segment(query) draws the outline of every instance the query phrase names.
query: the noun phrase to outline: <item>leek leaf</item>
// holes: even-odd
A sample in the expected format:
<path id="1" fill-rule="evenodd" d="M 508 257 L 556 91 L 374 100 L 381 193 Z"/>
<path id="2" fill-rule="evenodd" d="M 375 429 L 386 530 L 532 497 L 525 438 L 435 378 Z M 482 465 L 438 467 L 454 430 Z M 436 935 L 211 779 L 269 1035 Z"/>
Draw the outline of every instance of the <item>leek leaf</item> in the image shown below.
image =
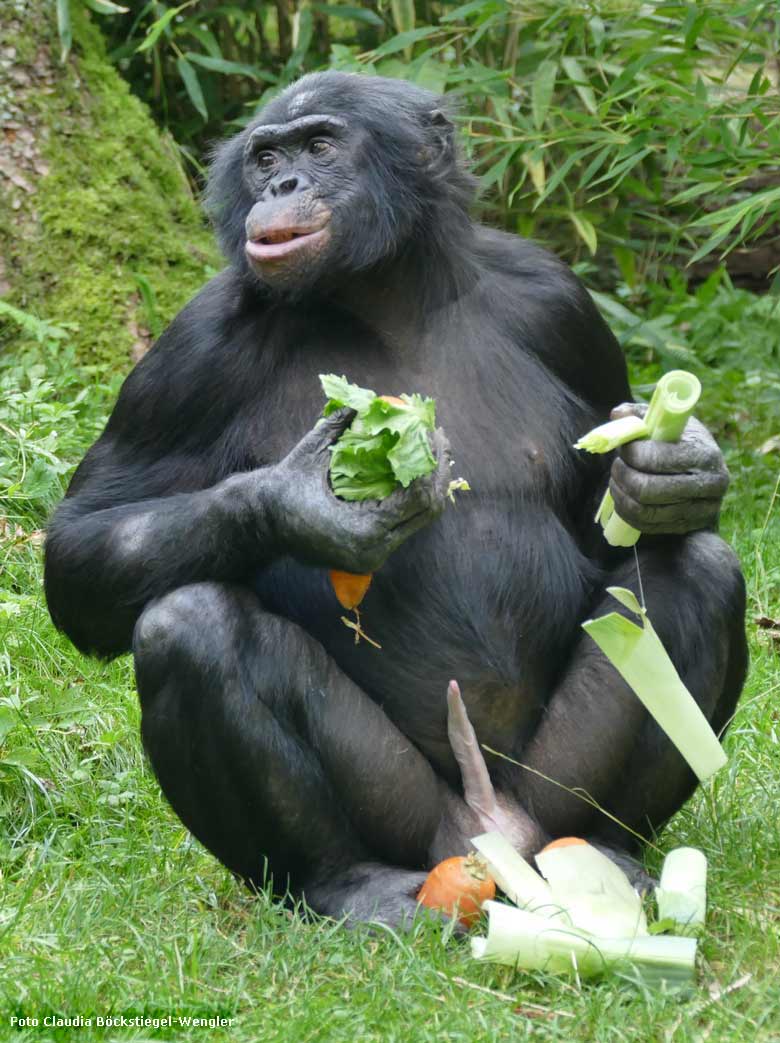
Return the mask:
<path id="1" fill-rule="evenodd" d="M 490 832 L 471 839 L 473 845 L 486 861 L 489 872 L 503 892 L 517 905 L 547 916 L 562 916 L 568 923 L 568 919 L 562 912 L 560 903 L 556 902 L 549 886 L 524 858 L 517 852 L 503 835 L 497 832 Z"/>
<path id="2" fill-rule="evenodd" d="M 727 762 L 725 753 L 704 715 L 683 683 L 644 610 L 637 611 L 629 602 L 633 595 L 623 588 L 610 588 L 610 593 L 639 616 L 641 627 L 615 612 L 583 623 L 583 628 L 601 649 L 680 752 L 701 781 L 705 781 Z"/>
<path id="3" fill-rule="evenodd" d="M 617 937 L 629 937 L 635 934 L 647 934 L 647 922 L 641 900 L 624 873 L 611 859 L 590 844 L 585 843 L 543 850 L 534 858 L 554 897 L 567 911 L 574 926 L 600 936 Z"/>

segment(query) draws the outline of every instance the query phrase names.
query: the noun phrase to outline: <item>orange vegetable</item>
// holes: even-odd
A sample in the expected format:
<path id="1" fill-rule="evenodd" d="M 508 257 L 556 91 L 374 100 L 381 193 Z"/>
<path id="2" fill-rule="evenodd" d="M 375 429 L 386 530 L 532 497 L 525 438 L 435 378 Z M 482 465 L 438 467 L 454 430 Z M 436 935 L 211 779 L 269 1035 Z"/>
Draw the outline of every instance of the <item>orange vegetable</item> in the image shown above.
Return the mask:
<path id="1" fill-rule="evenodd" d="M 542 849 L 540 853 L 557 848 L 561 848 L 570 846 L 587 845 L 587 841 L 581 838 L 575 837 L 564 837 L 553 841 L 548 844 Z"/>
<path id="2" fill-rule="evenodd" d="M 460 922 L 465 926 L 470 926 L 479 918 L 483 902 L 495 898 L 496 884 L 488 873 L 485 861 L 475 854 L 450 858 L 440 863 L 431 870 L 418 895 L 418 903 L 430 908 L 440 910 L 452 916 L 457 915 Z"/>
<path id="3" fill-rule="evenodd" d="M 348 610 L 353 610 L 357 608 L 363 599 L 372 581 L 372 574 L 354 574 L 337 570 L 330 570 L 330 577 L 331 584 L 338 600 L 342 607 Z"/>
<path id="4" fill-rule="evenodd" d="M 355 643 L 357 644 L 361 637 L 376 647 L 381 647 L 364 633 L 361 626 L 358 608 L 369 588 L 372 580 L 372 574 L 357 574 L 336 570 L 330 570 L 330 581 L 337 598 L 342 607 L 350 611 L 354 611 L 356 618 L 354 622 L 342 617 L 342 621 L 355 632 Z M 396 396 L 380 395 L 379 398 L 393 405 L 406 408 L 408 404 Z"/>

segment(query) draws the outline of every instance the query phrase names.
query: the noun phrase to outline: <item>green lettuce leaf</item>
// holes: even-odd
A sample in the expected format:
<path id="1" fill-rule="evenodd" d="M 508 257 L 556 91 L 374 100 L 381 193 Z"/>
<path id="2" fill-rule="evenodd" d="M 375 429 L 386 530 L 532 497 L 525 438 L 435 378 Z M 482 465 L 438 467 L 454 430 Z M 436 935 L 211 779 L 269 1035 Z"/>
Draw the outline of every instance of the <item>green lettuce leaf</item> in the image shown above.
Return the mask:
<path id="1" fill-rule="evenodd" d="M 344 376 L 340 377 L 333 374 L 325 375 L 320 374 L 321 385 L 328 400 L 323 412 L 326 417 L 340 408 L 348 407 L 356 410 L 360 413 L 366 410 L 370 404 L 376 397 L 373 391 L 361 388 L 348 382 Z"/>
<path id="2" fill-rule="evenodd" d="M 331 484 L 336 495 L 345 500 L 383 499 L 400 487 L 407 487 L 415 479 L 434 471 L 436 462 L 428 441 L 428 433 L 435 429 L 435 401 L 416 394 L 402 396 L 403 405 L 387 402 L 377 397 L 374 392 L 349 383 L 346 378 L 331 374 L 320 376 L 321 385 L 328 399 L 324 411 L 326 416 L 345 406 L 356 410 L 357 414 L 350 427 L 331 449 Z"/>

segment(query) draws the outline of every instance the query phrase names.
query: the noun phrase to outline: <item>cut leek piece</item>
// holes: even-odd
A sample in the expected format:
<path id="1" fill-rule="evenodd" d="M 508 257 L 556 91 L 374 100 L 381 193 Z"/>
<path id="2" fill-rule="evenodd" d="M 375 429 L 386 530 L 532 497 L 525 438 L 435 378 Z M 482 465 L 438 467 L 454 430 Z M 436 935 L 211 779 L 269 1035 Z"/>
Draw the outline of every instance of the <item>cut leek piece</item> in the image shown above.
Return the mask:
<path id="1" fill-rule="evenodd" d="M 621 518 L 616 512 L 613 498 L 608 487 L 595 517 L 595 521 L 601 524 L 605 538 L 611 546 L 620 547 L 631 547 L 635 545 L 640 535 L 639 531 Z"/>
<path id="2" fill-rule="evenodd" d="M 650 437 L 659 441 L 674 442 L 678 441 L 701 395 L 701 384 L 697 377 L 685 370 L 675 370 L 667 373 L 658 381 L 644 420 L 650 432 Z"/>
<path id="3" fill-rule="evenodd" d="M 489 832 L 471 839 L 471 843 L 486 861 L 489 873 L 509 899 L 517 905 L 548 917 L 558 917 L 567 923 L 571 922 L 561 908 L 561 903 L 556 901 L 548 885 L 526 860 L 517 852 L 503 835 L 497 832 Z"/>
<path id="4" fill-rule="evenodd" d="M 660 920 L 671 920 L 681 927 L 696 930 L 703 926 L 706 913 L 707 858 L 700 850 L 688 847 L 682 847 L 673 850 L 667 855 L 663 864 L 660 881 L 655 893 Z"/>
<path id="5" fill-rule="evenodd" d="M 646 438 L 650 436 L 650 431 L 643 418 L 633 415 L 629 415 L 608 422 L 594 428 L 576 442 L 574 448 L 597 454 L 607 453 L 626 443 L 639 438 Z"/>
<path id="6" fill-rule="evenodd" d="M 472 955 L 478 959 L 505 964 L 521 969 L 554 972 L 576 972 L 583 977 L 595 976 L 627 960 L 645 982 L 655 984 L 663 982 L 670 986 L 686 985 L 694 978 L 695 969 L 696 939 L 671 936 L 637 936 L 626 938 L 606 938 L 573 928 L 562 927 L 537 914 L 488 900 L 483 907 L 488 915 L 488 936 L 471 939 Z"/>
<path id="7" fill-rule="evenodd" d="M 727 757 L 704 715 L 683 683 L 653 627 L 644 609 L 640 606 L 632 592 L 624 588 L 610 587 L 607 591 L 640 618 L 641 627 L 615 612 L 586 622 L 581 625 L 601 649 L 680 752 L 700 780 L 704 781 L 727 763 Z"/>
<path id="8" fill-rule="evenodd" d="M 637 438 L 648 437 L 656 440 L 671 442 L 678 441 L 701 394 L 701 385 L 697 377 L 687 371 L 675 370 L 667 373 L 658 381 L 645 416 L 640 420 L 644 431 L 636 424 L 616 427 L 625 421 L 641 419 L 628 417 L 601 425 L 580 438 L 574 447 L 594 453 L 604 453 Z M 636 543 L 641 533 L 617 516 L 611 494 L 608 489 L 596 514 L 596 520 L 601 523 L 605 537 L 612 546 L 630 547 Z"/>
<path id="9" fill-rule="evenodd" d="M 628 937 L 647 934 L 647 922 L 641 899 L 621 869 L 601 851 L 588 843 L 546 849 L 535 856 L 536 863 L 547 882 L 554 898 L 566 909 L 574 926 L 598 935 L 613 937 Z"/>

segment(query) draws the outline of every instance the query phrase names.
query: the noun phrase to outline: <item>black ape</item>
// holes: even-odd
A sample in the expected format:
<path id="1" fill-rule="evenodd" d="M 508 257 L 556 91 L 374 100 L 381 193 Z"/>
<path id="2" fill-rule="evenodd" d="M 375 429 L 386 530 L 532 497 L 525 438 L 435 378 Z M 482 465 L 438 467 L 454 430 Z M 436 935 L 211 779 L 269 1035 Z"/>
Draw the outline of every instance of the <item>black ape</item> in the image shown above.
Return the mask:
<path id="1" fill-rule="evenodd" d="M 134 650 L 145 744 L 165 793 L 182 820 L 226 865 L 250 881 L 261 880 L 266 864 L 279 890 L 288 885 L 322 912 L 398 920 L 411 910 L 424 866 L 461 850 L 491 816 L 463 787 L 447 731 L 447 681 L 457 677 L 479 739 L 568 787 L 580 787 L 631 828 L 646 833 L 665 822 L 695 785 L 682 760 L 578 625 L 615 605 L 603 592 L 611 583 L 637 588 L 634 554 L 610 551 L 591 518 L 608 480 L 608 461 L 575 453 L 572 442 L 630 396 L 621 352 L 577 278 L 542 248 L 470 222 L 471 180 L 460 163 L 442 100 L 403 82 L 328 73 L 306 77 L 268 105 L 260 118 L 218 151 L 208 197 L 230 265 L 188 305 L 126 381 L 106 430 L 80 466 L 49 530 L 46 585 L 52 617 L 81 649 L 107 657 Z M 701 426 L 693 422 L 680 446 L 633 445 L 612 467 L 613 491 L 621 514 L 645 533 L 638 554 L 648 611 L 688 685 L 717 729 L 730 718 L 746 671 L 743 582 L 733 553 L 712 531 L 727 478 L 720 454 Z M 445 442 L 437 435 L 438 472 L 380 504 L 345 504 L 327 487 L 328 447 L 351 420 L 339 415 L 310 429 L 321 409 L 320 372 L 335 372 L 386 394 L 418 391 L 434 397 L 457 467 L 474 489 L 443 511 L 449 473 Z M 587 804 L 537 775 L 490 756 L 500 819 L 525 854 L 554 834 L 587 834 L 621 847 L 628 835 Z M 377 573 L 363 606 L 364 620 L 384 649 L 354 643 L 328 581 L 328 567 Z"/>

